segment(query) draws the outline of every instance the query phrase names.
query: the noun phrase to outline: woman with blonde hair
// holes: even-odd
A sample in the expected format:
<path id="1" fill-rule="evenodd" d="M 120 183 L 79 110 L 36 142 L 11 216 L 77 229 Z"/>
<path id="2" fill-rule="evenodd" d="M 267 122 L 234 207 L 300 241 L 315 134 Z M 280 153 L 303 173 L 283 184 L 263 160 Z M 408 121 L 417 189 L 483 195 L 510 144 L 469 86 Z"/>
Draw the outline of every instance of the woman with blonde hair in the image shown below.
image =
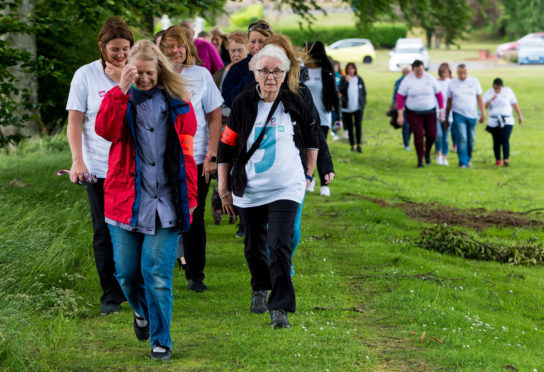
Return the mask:
<path id="1" fill-rule="evenodd" d="M 439 165 L 444 165 L 448 167 L 449 163 L 447 158 L 449 153 L 449 137 L 451 124 L 453 120 L 452 113 L 443 121 L 440 121 L 439 116 L 439 110 L 437 110 L 437 134 L 435 143 L 435 147 L 437 154 L 437 159 L 436 163 Z M 448 63 L 444 62 L 438 67 L 438 77 L 437 81 L 443 97 L 447 96 L 448 89 L 449 85 L 452 80 L 452 72 Z"/>
<path id="2" fill-rule="evenodd" d="M 196 131 L 196 121 L 186 83 L 172 68 L 169 61 L 151 41 L 143 40 L 135 44 L 122 71 L 119 84 L 107 92 L 98 111 L 95 129 L 97 134 L 112 143 L 109 155 L 108 170 L 104 186 L 105 200 L 105 217 L 112 239 L 117 280 L 134 312 L 133 327 L 137 338 L 142 341 L 150 338 L 152 359 L 170 359 L 172 346 L 170 331 L 173 300 L 172 279 L 177 250 L 178 234 L 189 230 L 191 215 L 197 204 L 197 182 L 196 165 L 192 154 L 193 138 Z"/>
<path id="3" fill-rule="evenodd" d="M 190 99 L 193 106 L 197 122 L 197 129 L 194 141 L 194 158 L 198 167 L 198 206 L 194 214 L 190 230 L 183 233 L 181 241 L 187 266 L 185 273 L 189 289 L 196 292 L 206 291 L 207 287 L 203 282 L 206 257 L 206 232 L 204 218 L 204 210 L 209 188 L 210 179 L 217 169 L 217 151 L 221 130 L 221 107 L 223 100 L 219 91 L 216 86 L 210 73 L 206 68 L 196 65 L 197 57 L 193 52 L 184 28 L 180 26 L 172 26 L 166 30 L 161 40 L 160 49 L 166 55 L 174 65 L 174 70 L 187 82 L 191 95 Z"/>
<path id="4" fill-rule="evenodd" d="M 213 27 L 210 31 L 211 40 L 210 40 L 217 50 L 225 66 L 231 63 L 231 59 L 229 53 L 229 42 L 228 37 L 230 36 L 218 27 Z"/>

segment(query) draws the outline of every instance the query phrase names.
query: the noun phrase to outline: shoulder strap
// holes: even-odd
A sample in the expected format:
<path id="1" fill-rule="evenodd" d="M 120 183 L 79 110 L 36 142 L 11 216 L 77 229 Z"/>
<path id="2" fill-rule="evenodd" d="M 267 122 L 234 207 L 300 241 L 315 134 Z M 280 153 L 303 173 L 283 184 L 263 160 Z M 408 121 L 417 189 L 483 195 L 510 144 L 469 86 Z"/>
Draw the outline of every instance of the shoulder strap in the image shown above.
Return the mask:
<path id="1" fill-rule="evenodd" d="M 252 145 L 248 152 L 242 154 L 238 160 L 237 165 L 240 166 L 245 166 L 245 165 L 260 145 L 264 137 L 266 128 L 278 106 L 280 102 L 281 96 L 281 89 L 277 97 L 272 106 L 268 114 L 267 119 L 263 128 L 256 141 Z"/>

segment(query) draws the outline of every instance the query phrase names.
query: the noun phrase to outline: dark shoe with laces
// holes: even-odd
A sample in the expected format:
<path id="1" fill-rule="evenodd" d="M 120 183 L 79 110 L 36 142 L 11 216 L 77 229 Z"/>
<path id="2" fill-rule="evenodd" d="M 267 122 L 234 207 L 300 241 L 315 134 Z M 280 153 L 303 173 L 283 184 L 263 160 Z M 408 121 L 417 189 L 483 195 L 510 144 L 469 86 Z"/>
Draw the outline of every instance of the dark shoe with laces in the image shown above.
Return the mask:
<path id="1" fill-rule="evenodd" d="M 145 319 L 137 314 L 135 312 L 133 322 L 134 329 L 137 339 L 141 341 L 145 341 L 149 339 L 150 335 L 149 321 L 146 321 L 146 326 L 142 327 L 138 325 L 137 320 L 141 321 L 145 321 Z"/>
<path id="2" fill-rule="evenodd" d="M 240 223 L 239 222 L 237 230 L 234 236 L 238 238 L 245 237 L 245 235 L 242 224 Z"/>
<path id="3" fill-rule="evenodd" d="M 151 351 L 151 359 L 154 360 L 167 360 L 171 359 L 171 350 L 168 348 L 164 347 L 160 346 L 166 350 L 164 351 L 156 351 L 155 346 Z"/>
<path id="4" fill-rule="evenodd" d="M 287 318 L 287 313 L 285 310 L 281 309 L 270 310 L 271 324 L 271 325 L 274 329 L 283 328 L 290 328 L 290 325 Z"/>
<path id="5" fill-rule="evenodd" d="M 202 292 L 208 289 L 208 287 L 201 281 L 188 280 L 188 289 L 195 292 Z"/>
<path id="6" fill-rule="evenodd" d="M 267 305 L 268 291 L 264 290 L 266 291 L 253 291 L 252 294 L 252 298 L 251 302 L 250 311 L 251 313 L 262 314 L 267 312 L 268 310 Z"/>
<path id="7" fill-rule="evenodd" d="M 116 314 L 119 313 L 119 305 L 114 303 L 106 303 L 102 304 L 100 312 L 101 312 L 101 316 L 102 315 Z"/>

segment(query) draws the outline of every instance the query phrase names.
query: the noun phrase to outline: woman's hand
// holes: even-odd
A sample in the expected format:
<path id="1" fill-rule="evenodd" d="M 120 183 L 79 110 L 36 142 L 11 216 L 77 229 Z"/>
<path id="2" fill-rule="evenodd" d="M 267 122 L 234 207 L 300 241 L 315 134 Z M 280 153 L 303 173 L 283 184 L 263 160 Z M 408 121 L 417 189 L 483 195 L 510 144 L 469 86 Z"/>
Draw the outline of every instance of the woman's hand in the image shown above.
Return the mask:
<path id="1" fill-rule="evenodd" d="M 89 172 L 88 168 L 86 166 L 82 160 L 78 161 L 74 161 L 71 168 L 69 173 L 70 181 L 73 183 L 77 183 L 79 179 L 82 183 L 84 180 L 83 173 Z"/>
<path id="2" fill-rule="evenodd" d="M 518 123 L 521 124 L 522 124 L 523 120 L 523 115 L 519 115 L 518 118 Z"/>
<path id="3" fill-rule="evenodd" d="M 439 120 L 440 122 L 444 122 L 445 118 L 444 111 L 443 109 L 440 109 L 439 114 Z"/>
<path id="4" fill-rule="evenodd" d="M 121 77 L 123 69 L 124 68 L 118 67 L 108 62 L 106 62 L 105 73 L 114 81 L 118 83 L 120 82 Z"/>
<path id="5" fill-rule="evenodd" d="M 341 121 L 335 121 L 334 125 L 336 130 L 338 130 L 342 128 L 343 126 L 343 122 Z"/>
<path id="6" fill-rule="evenodd" d="M 204 176 L 206 184 L 207 183 L 209 183 L 211 177 L 217 170 L 217 163 L 211 161 L 207 159 L 205 159 L 203 165 L 203 171 L 202 176 Z"/>
<path id="7" fill-rule="evenodd" d="M 224 194 L 220 194 L 221 201 L 222 203 L 222 209 L 224 213 L 225 213 L 231 217 L 236 216 L 236 211 L 233 205 L 233 202 L 232 193 L 229 191 Z"/>
<path id="8" fill-rule="evenodd" d="M 119 86 L 122 92 L 126 95 L 131 85 L 135 80 L 138 76 L 137 68 L 133 65 L 128 64 L 123 67 L 120 79 Z"/>
<path id="9" fill-rule="evenodd" d="M 403 126 L 404 124 L 404 117 L 403 112 L 399 111 L 399 113 L 397 119 L 397 123 L 399 126 Z"/>
<path id="10" fill-rule="evenodd" d="M 331 183 L 335 177 L 335 173 L 334 172 L 330 172 L 330 173 L 324 175 L 325 182 L 327 185 Z"/>

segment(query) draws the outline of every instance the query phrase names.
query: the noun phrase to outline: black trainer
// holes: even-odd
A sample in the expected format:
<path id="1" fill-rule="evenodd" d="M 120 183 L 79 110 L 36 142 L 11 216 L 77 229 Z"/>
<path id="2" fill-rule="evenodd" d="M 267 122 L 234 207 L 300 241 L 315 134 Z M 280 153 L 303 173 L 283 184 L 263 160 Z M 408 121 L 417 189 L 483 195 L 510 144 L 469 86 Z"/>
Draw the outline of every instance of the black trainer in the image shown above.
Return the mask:
<path id="1" fill-rule="evenodd" d="M 202 292 L 208 289 L 208 288 L 202 281 L 198 281 L 188 280 L 188 289 L 195 292 Z"/>
<path id="2" fill-rule="evenodd" d="M 102 304 L 100 312 L 101 312 L 101 316 L 102 315 L 116 314 L 119 313 L 119 305 L 114 303 L 106 303 Z"/>
<path id="3" fill-rule="evenodd" d="M 133 323 L 134 329 L 137 339 L 141 341 L 145 341 L 149 339 L 150 335 L 150 330 L 148 320 L 146 326 L 141 327 L 137 324 L 137 320 L 141 321 L 145 321 L 145 319 L 135 313 L 134 314 L 134 318 Z"/>
<path id="4" fill-rule="evenodd" d="M 285 310 L 281 309 L 277 309 L 275 310 L 271 310 L 270 313 L 271 321 L 271 325 L 274 329 L 283 328 L 290 328 L 290 325 L 287 318 L 287 314 Z"/>
<path id="5" fill-rule="evenodd" d="M 357 145 L 357 151 L 358 153 L 362 153 L 363 151 L 361 145 Z"/>
<path id="6" fill-rule="evenodd" d="M 252 294 L 252 298 L 251 302 L 250 311 L 251 313 L 262 314 L 267 312 L 268 311 L 267 304 L 266 306 L 268 295 L 268 291 L 264 290 L 265 291 L 253 291 Z"/>
<path id="7" fill-rule="evenodd" d="M 239 222 L 237 230 L 234 236 L 238 238 L 245 237 L 245 235 L 242 224 L 240 223 Z"/>
<path id="8" fill-rule="evenodd" d="M 425 165 L 429 166 L 430 164 L 431 166 L 431 154 L 429 153 L 425 153 L 424 158 L 425 156 Z"/>
<path id="9" fill-rule="evenodd" d="M 168 348 L 164 347 L 160 346 L 166 350 L 164 351 L 154 351 L 155 349 L 154 347 L 151 351 L 151 359 L 154 360 L 167 360 L 171 359 L 171 350 Z"/>

